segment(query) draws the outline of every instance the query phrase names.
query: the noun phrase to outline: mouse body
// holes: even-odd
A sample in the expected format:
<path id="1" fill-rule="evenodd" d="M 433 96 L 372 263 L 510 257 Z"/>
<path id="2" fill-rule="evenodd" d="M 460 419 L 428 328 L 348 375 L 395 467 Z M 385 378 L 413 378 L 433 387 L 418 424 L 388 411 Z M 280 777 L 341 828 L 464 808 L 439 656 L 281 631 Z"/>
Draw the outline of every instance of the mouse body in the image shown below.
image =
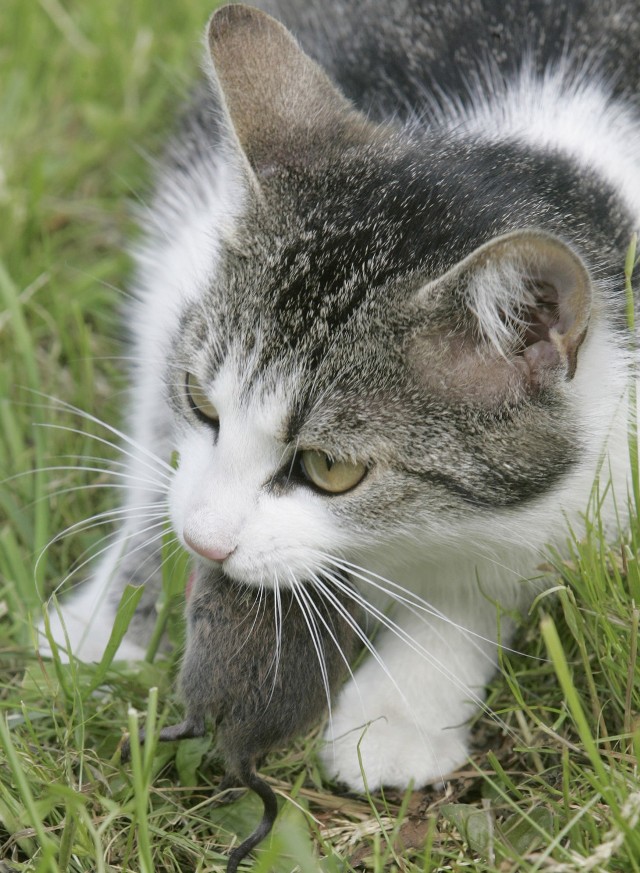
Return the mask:
<path id="1" fill-rule="evenodd" d="M 256 767 L 266 754 L 307 730 L 323 716 L 333 695 L 349 672 L 349 666 L 359 649 L 362 637 L 359 601 L 346 580 L 323 581 L 320 589 L 311 583 L 296 583 L 296 588 L 282 588 L 278 591 L 248 587 L 232 580 L 219 569 L 201 566 L 196 572 L 187 605 L 187 643 L 178 683 L 186 710 L 184 722 L 163 728 L 159 735 L 160 740 L 174 740 L 204 735 L 208 719 L 217 726 L 217 742 L 226 767 L 225 787 L 238 783 L 258 793 L 264 804 L 264 816 L 257 829 L 230 854 L 227 871 L 233 873 L 242 859 L 270 832 L 277 814 L 277 800 L 270 786 L 256 774 Z M 123 758 L 128 757 L 128 747 L 123 747 Z"/>

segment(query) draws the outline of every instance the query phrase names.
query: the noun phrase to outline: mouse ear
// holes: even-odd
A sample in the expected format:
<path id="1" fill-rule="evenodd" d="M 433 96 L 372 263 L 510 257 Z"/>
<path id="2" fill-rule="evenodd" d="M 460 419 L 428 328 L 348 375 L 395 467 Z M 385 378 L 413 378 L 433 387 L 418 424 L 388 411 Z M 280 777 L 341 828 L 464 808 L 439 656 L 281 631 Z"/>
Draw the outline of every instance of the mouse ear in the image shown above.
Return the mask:
<path id="1" fill-rule="evenodd" d="M 587 334 L 592 307 L 593 293 L 589 274 L 581 259 L 571 247 L 557 237 L 542 231 L 524 230 L 497 237 L 473 252 L 446 274 L 423 288 L 413 302 L 426 310 L 421 320 L 424 324 L 438 322 L 440 329 L 418 329 L 412 345 L 414 361 L 422 361 L 421 370 L 427 380 L 459 396 L 497 401 L 540 390 L 574 378 L 578 364 L 578 352 Z"/>
<path id="2" fill-rule="evenodd" d="M 226 110 L 241 148 L 256 172 L 266 172 L 275 165 L 295 165 L 308 159 L 309 154 L 324 147 L 328 136 L 336 143 L 361 139 L 371 127 L 332 83 L 322 69 L 303 52 L 292 35 L 277 21 L 259 10 L 239 4 L 221 7 L 211 18 L 206 32 L 211 64 L 210 77 Z"/>

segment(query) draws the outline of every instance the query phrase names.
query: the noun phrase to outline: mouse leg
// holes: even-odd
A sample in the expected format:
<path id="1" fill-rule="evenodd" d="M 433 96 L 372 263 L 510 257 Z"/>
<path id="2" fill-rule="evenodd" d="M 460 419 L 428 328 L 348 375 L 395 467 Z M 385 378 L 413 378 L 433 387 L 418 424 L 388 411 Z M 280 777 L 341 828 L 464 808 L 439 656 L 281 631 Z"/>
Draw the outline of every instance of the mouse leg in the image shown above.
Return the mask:
<path id="1" fill-rule="evenodd" d="M 204 736 L 206 731 L 205 724 L 205 720 L 203 716 L 188 716 L 185 720 L 177 724 L 168 726 L 162 729 L 159 734 L 159 740 L 164 741 L 173 741 Z"/>
<path id="2" fill-rule="evenodd" d="M 173 741 L 204 736 L 206 729 L 204 716 L 188 716 L 185 720 L 177 724 L 168 726 L 164 728 L 159 732 L 158 739 L 161 741 Z M 130 760 L 131 754 L 131 746 L 129 736 L 123 742 L 121 748 L 121 763 L 126 763 Z M 139 733 L 139 741 L 141 745 L 145 742 L 146 734 L 145 729 L 141 729 Z"/>
<path id="3" fill-rule="evenodd" d="M 246 788 L 245 784 L 240 784 L 238 778 L 226 771 L 222 779 L 218 788 L 218 792 L 222 793 L 230 791 L 244 792 Z"/>

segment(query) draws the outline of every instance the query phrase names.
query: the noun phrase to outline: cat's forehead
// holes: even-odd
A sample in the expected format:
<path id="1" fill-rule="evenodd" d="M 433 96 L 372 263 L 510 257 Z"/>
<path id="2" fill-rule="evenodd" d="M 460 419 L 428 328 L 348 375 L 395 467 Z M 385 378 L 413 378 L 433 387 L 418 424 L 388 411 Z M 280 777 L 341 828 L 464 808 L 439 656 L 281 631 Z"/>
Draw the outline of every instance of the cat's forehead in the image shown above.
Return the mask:
<path id="1" fill-rule="evenodd" d="M 417 156 L 409 150 L 399 154 L 353 155 L 304 174 L 284 172 L 269 179 L 271 187 L 263 204 L 244 217 L 240 235 L 227 245 L 201 307 L 200 343 L 208 350 L 212 378 L 232 347 L 238 396 L 256 395 L 284 385 L 293 419 L 303 420 L 322 403 L 344 419 L 347 408 L 387 409 L 389 397 L 402 397 L 404 376 L 403 345 L 407 329 L 406 306 L 421 288 L 455 264 L 467 251 L 493 233 L 497 219 L 484 204 L 484 222 L 472 222 L 480 238 L 472 239 L 467 223 L 473 200 L 459 178 L 449 179 L 450 191 L 444 191 L 440 164 L 448 157 L 443 150 Z M 457 198 L 468 204 L 467 216 L 450 205 Z"/>
<path id="2" fill-rule="evenodd" d="M 398 193 L 408 182 L 398 180 L 394 194 L 388 179 L 386 192 L 382 191 L 382 179 L 368 174 L 352 174 L 345 169 L 329 191 L 309 182 L 270 202 L 268 221 L 250 221 L 251 253 L 228 251 L 216 287 L 217 296 L 236 328 L 251 334 L 259 320 L 262 333 L 271 333 L 270 341 L 263 344 L 263 352 L 295 349 L 300 357 L 325 358 L 337 335 L 349 326 L 357 333 L 375 312 L 387 322 L 399 303 L 419 287 L 427 277 L 442 268 L 433 257 L 432 239 L 418 230 L 413 240 L 404 208 L 398 208 Z M 414 215 L 418 226 L 425 221 Z"/>
<path id="3" fill-rule="evenodd" d="M 256 284 L 254 303 L 239 292 L 232 306 L 233 337 L 237 349 L 235 365 L 246 393 L 285 385 L 292 407 L 309 409 L 319 397 L 337 407 L 340 397 L 357 383 L 363 395 L 382 384 L 391 359 L 402 344 L 401 331 L 391 303 L 381 292 L 386 287 L 390 295 L 404 293 L 402 278 L 385 274 L 384 254 L 363 264 L 352 254 L 323 246 L 322 249 L 290 250 L 279 259 L 275 253 L 251 278 Z"/>
<path id="4" fill-rule="evenodd" d="M 250 206 L 243 220 L 250 256 L 229 246 L 222 272 L 222 291 L 229 305 L 245 312 L 250 300 L 293 342 L 335 334 L 335 329 L 375 300 L 379 311 L 392 309 L 419 286 L 446 272 L 479 245 L 510 227 L 510 208 L 497 198 L 479 205 L 475 187 L 492 181 L 491 173 L 479 170 L 477 165 L 467 166 L 457 153 L 457 164 L 451 163 L 451 143 L 437 142 L 418 150 L 410 146 L 361 149 L 304 169 L 282 170 L 271 175 L 260 207 Z M 487 166 L 496 164 L 493 152 L 486 157 Z"/>

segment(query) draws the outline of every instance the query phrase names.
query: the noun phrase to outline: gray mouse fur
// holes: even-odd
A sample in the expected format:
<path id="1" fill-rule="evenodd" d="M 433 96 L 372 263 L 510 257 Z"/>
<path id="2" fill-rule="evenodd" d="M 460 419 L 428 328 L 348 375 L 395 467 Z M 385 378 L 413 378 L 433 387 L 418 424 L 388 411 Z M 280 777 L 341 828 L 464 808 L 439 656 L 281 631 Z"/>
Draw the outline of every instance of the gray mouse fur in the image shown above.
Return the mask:
<path id="1" fill-rule="evenodd" d="M 361 642 L 360 611 L 355 600 L 325 580 L 324 587 L 330 590 L 332 604 L 311 585 L 305 585 L 303 595 L 282 588 L 279 594 L 281 620 L 276 621 L 277 600 L 272 590 L 249 588 L 228 578 L 221 570 L 199 568 L 187 605 L 187 645 L 178 684 L 187 709 L 184 722 L 161 729 L 159 739 L 168 741 L 205 735 L 207 718 L 217 726 L 217 740 L 226 768 L 224 788 L 238 783 L 256 792 L 263 802 L 265 814 L 256 830 L 230 854 L 226 873 L 235 873 L 241 860 L 270 832 L 277 814 L 277 799 L 269 785 L 256 774 L 256 767 L 266 753 L 282 745 L 317 722 L 326 710 L 328 702 L 346 676 Z M 122 748 L 122 760 L 129 759 L 129 746 L 126 740 Z M 318 648 L 325 666 L 321 670 Z"/>

